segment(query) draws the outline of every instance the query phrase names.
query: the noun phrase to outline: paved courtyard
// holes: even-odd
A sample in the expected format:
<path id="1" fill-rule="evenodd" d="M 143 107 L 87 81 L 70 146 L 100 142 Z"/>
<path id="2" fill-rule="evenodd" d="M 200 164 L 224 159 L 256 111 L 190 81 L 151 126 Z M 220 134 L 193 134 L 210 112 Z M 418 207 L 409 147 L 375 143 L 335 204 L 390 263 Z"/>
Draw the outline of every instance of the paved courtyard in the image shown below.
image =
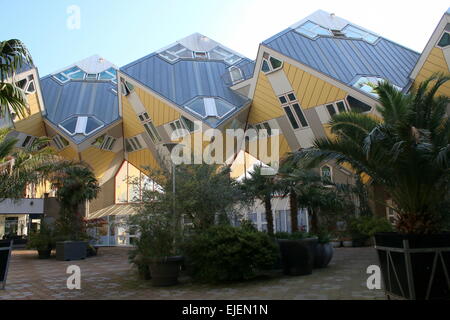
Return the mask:
<path id="1" fill-rule="evenodd" d="M 242 283 L 238 283 L 223 285 L 200 285 L 191 283 L 187 277 L 181 277 L 180 285 L 168 288 L 153 288 L 149 281 L 137 280 L 134 269 L 129 264 L 127 258 L 128 248 L 100 248 L 98 256 L 80 261 L 69 262 L 57 261 L 53 258 L 49 260 L 38 260 L 36 251 L 18 250 L 13 252 L 7 284 L 5 290 L 0 290 L 0 300 L 9 299 L 121 299 L 190 299 L 194 300 L 217 299 L 235 300 L 284 299 L 294 299 L 298 300 L 311 299 L 317 300 L 334 299 L 385 299 L 382 290 L 368 290 L 366 286 L 367 275 L 366 270 L 369 265 L 377 264 L 376 254 L 374 248 L 340 248 L 335 250 L 334 258 L 327 269 L 316 269 L 311 276 L 291 277 L 272 275 L 265 278 Z M 77 264 L 81 269 L 81 290 L 69 290 L 66 286 L 67 277 L 66 270 L 68 265 Z"/>

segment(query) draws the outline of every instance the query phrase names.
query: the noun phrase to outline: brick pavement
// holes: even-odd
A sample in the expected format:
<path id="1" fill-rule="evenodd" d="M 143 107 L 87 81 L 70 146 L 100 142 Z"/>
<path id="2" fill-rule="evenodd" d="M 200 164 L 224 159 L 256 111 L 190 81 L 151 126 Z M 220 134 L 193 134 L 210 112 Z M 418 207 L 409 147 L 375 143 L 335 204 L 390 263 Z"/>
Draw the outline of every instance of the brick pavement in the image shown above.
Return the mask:
<path id="1" fill-rule="evenodd" d="M 54 257 L 49 260 L 38 260 L 36 251 L 18 250 L 13 252 L 7 283 L 6 290 L 0 290 L 0 300 L 9 299 L 43 299 L 47 300 L 62 299 L 86 299 L 91 300 L 112 299 L 190 299 L 195 300 L 214 299 L 235 300 L 284 299 L 305 300 L 316 299 L 320 300 L 331 299 L 385 299 L 384 293 L 380 290 L 367 290 L 366 285 L 367 276 L 366 271 L 368 266 L 377 263 L 375 252 L 374 248 L 343 248 L 335 249 L 334 257 L 328 268 L 322 269 L 315 269 L 312 275 L 297 277 L 288 277 L 276 274 L 265 278 L 246 282 L 220 285 L 204 285 L 194 284 L 186 277 L 181 277 L 179 285 L 168 288 L 153 288 L 149 281 L 137 280 L 134 270 L 128 262 L 127 257 L 128 248 L 100 248 L 98 256 L 79 261 L 56 261 Z M 68 266 L 74 264 L 79 265 L 82 273 L 81 290 L 69 290 L 66 286 L 67 277 L 66 270 Z"/>

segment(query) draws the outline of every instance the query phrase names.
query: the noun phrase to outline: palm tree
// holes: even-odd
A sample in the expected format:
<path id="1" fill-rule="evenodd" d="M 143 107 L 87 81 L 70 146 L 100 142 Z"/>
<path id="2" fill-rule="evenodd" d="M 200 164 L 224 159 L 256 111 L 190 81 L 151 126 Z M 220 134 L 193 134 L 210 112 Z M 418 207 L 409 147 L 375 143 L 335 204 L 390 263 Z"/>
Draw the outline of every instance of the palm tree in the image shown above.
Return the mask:
<path id="1" fill-rule="evenodd" d="M 11 111 L 23 117 L 27 114 L 27 101 L 24 92 L 15 84 L 14 79 L 16 72 L 26 65 L 33 65 L 33 61 L 31 56 L 24 44 L 20 40 L 14 39 L 10 39 L 12 40 L 0 41 L 0 117 L 3 117 Z"/>
<path id="2" fill-rule="evenodd" d="M 8 136 L 10 129 L 0 129 L 0 192 L 1 198 L 22 198 L 26 186 L 31 183 L 36 184 L 43 183 L 52 175 L 63 167 L 70 165 L 70 162 L 62 160 L 56 156 L 53 149 L 48 146 L 49 139 L 44 137 L 35 139 L 31 146 L 24 149 L 15 149 L 17 139 Z"/>
<path id="3" fill-rule="evenodd" d="M 242 187 L 243 193 L 249 198 L 254 199 L 258 199 L 264 203 L 265 211 L 265 215 L 267 223 L 268 233 L 273 236 L 274 232 L 274 226 L 271 201 L 273 196 L 280 192 L 280 187 L 277 182 L 276 175 L 266 175 L 262 174 L 263 165 L 262 164 L 254 167 L 254 171 L 250 173 L 250 178 L 244 180 Z"/>
<path id="4" fill-rule="evenodd" d="M 388 82 L 381 82 L 374 89 L 379 97 L 380 105 L 376 107 L 382 119 L 377 119 L 369 115 L 352 112 L 335 115 L 330 122 L 331 132 L 336 136 L 332 138 L 324 138 L 316 140 L 312 149 L 296 153 L 298 158 L 306 158 L 312 160 L 311 165 L 330 159 L 334 160 L 339 164 L 347 163 L 353 167 L 357 174 L 365 173 L 377 184 L 383 185 L 395 204 L 393 208 L 399 215 L 396 224 L 398 232 L 409 234 L 427 234 L 440 231 L 441 216 L 437 214 L 442 202 L 448 198 L 450 175 L 450 122 L 445 112 L 450 99 L 444 96 L 435 97 L 439 88 L 448 81 L 450 77 L 441 75 L 434 75 L 407 94 L 400 92 Z"/>
<path id="5" fill-rule="evenodd" d="M 300 184 L 304 183 L 304 171 L 298 167 L 296 163 L 292 161 L 289 156 L 283 160 L 277 177 L 279 181 L 278 183 L 280 186 L 283 196 L 289 196 L 290 214 L 291 226 L 291 230 L 293 233 L 299 231 L 298 226 L 298 219 L 299 201 L 297 192 L 297 188 Z"/>
<path id="6" fill-rule="evenodd" d="M 74 165 L 68 166 L 53 176 L 52 183 L 52 188 L 56 190 L 56 196 L 59 201 L 61 207 L 60 214 L 57 224 L 59 234 L 68 240 L 82 240 L 84 235 L 83 217 L 79 206 L 87 201 L 95 199 L 100 189 L 98 182 L 94 174 L 88 166 L 82 163 Z"/>

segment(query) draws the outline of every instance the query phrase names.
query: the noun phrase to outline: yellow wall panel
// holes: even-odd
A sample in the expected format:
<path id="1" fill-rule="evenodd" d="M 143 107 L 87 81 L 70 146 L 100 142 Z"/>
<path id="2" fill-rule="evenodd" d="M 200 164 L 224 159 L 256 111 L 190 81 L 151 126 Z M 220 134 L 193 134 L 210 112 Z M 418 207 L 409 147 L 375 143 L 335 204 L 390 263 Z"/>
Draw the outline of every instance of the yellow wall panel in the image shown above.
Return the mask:
<path id="1" fill-rule="evenodd" d="M 258 77 L 257 83 L 253 100 L 249 116 L 249 123 L 254 124 L 273 119 L 283 116 L 284 112 L 281 107 L 280 103 L 271 86 L 266 76 L 261 72 Z"/>
<path id="2" fill-rule="evenodd" d="M 162 101 L 158 98 L 152 95 L 144 90 L 140 88 L 136 87 L 135 90 L 140 99 L 142 103 L 145 107 L 149 115 L 154 122 L 155 126 L 159 126 L 175 120 L 180 118 L 181 114 L 175 109 L 171 107 Z"/>
<path id="3" fill-rule="evenodd" d="M 123 124 L 124 138 L 129 138 L 137 135 L 143 133 L 145 129 L 140 122 L 134 110 L 126 97 L 122 96 L 122 104 L 123 120 Z"/>
<path id="4" fill-rule="evenodd" d="M 325 81 L 306 72 L 290 64 L 285 62 L 283 68 L 286 75 L 303 109 L 307 109 L 339 100 L 344 99 L 347 94 L 345 91 L 338 88 Z"/>
<path id="5" fill-rule="evenodd" d="M 58 155 L 68 160 L 79 160 L 78 152 L 73 148 L 70 145 L 59 152 L 58 151 Z"/>
<path id="6" fill-rule="evenodd" d="M 115 153 L 108 151 L 97 149 L 99 148 L 91 147 L 81 152 L 81 160 L 89 164 L 92 168 L 97 178 L 100 179 L 108 168 L 115 157 Z"/>
<path id="7" fill-rule="evenodd" d="M 268 155 L 272 157 L 272 154 L 270 150 L 271 146 L 271 139 L 278 138 L 279 140 L 279 160 L 280 160 L 286 156 L 291 150 L 287 141 L 283 134 L 280 134 L 280 135 L 263 139 L 257 140 L 253 140 L 249 142 L 248 150 L 246 150 L 250 155 L 260 160 L 261 158 L 259 145 L 260 141 L 267 144 Z M 252 152 L 256 149 L 256 153 Z"/>
<path id="8" fill-rule="evenodd" d="M 440 73 L 449 74 L 449 67 L 447 63 L 442 49 L 438 48 L 433 48 L 426 60 L 422 68 L 416 78 L 414 85 L 417 86 L 431 76 L 436 73 Z M 450 96 L 450 83 L 447 83 L 443 85 L 437 93 L 437 95 L 443 95 Z"/>
<path id="9" fill-rule="evenodd" d="M 17 131 L 21 132 L 38 137 L 45 136 L 44 122 L 40 113 L 36 113 L 24 119 L 18 121 L 14 123 L 14 126 Z"/>
<path id="10" fill-rule="evenodd" d="M 144 169 L 144 167 L 150 167 L 154 169 L 156 169 L 160 168 L 160 167 L 157 161 L 151 152 L 147 149 L 143 149 L 143 150 L 136 151 L 134 152 L 128 153 L 128 161 L 132 164 L 137 168 L 146 174 L 148 174 L 148 170 Z"/>

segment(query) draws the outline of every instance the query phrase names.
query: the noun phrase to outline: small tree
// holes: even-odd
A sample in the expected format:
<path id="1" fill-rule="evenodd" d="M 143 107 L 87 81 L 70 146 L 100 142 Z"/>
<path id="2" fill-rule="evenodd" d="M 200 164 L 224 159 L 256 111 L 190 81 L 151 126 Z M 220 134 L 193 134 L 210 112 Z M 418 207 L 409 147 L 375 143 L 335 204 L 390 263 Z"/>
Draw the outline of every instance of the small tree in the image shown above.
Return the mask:
<path id="1" fill-rule="evenodd" d="M 100 189 L 98 182 L 94 174 L 86 165 L 81 163 L 74 164 L 63 169 L 53 176 L 52 188 L 56 189 L 56 196 L 61 206 L 60 213 L 57 223 L 58 235 L 66 240 L 82 240 L 87 237 L 84 226 L 83 215 L 80 210 L 80 206 L 87 201 L 95 199 Z"/>
<path id="2" fill-rule="evenodd" d="M 273 236 L 274 232 L 274 226 L 272 210 L 272 205 L 271 201 L 274 195 L 281 192 L 280 184 L 279 185 L 275 175 L 266 175 L 262 174 L 263 165 L 259 165 L 254 167 L 254 171 L 250 173 L 250 178 L 244 180 L 241 186 L 243 193 L 248 199 L 257 199 L 264 203 L 265 210 L 265 214 L 267 223 L 268 233 Z"/>

